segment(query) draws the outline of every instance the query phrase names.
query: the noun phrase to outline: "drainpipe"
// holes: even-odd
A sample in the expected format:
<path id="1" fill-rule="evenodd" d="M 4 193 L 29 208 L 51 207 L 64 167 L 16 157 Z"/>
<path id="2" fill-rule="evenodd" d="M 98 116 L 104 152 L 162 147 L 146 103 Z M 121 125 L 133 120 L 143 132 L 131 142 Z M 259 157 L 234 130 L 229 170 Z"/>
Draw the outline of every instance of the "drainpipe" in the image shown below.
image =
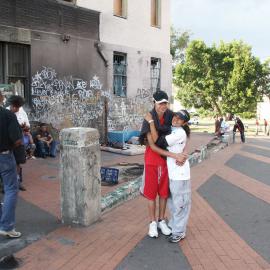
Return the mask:
<path id="1" fill-rule="evenodd" d="M 102 50 L 103 50 L 102 44 L 98 41 L 96 43 L 95 41 L 95 46 L 99 54 L 103 60 L 106 67 L 108 67 L 109 63 L 108 65 L 108 61 L 105 56 Z"/>

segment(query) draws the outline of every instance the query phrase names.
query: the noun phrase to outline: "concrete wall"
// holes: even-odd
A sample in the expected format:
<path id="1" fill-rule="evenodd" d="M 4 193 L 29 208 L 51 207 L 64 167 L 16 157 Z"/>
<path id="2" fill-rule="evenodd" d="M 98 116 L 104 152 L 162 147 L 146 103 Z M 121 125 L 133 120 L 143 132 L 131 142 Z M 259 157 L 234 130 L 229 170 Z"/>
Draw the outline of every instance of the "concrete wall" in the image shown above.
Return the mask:
<path id="1" fill-rule="evenodd" d="M 27 0 L 23 1 L 15 0 L 1 0 L 0 7 L 3 12 L 0 18 L 0 40 L 17 43 L 29 44 L 31 52 L 31 69 L 29 91 L 30 99 L 33 111 L 29 113 L 31 120 L 46 122 L 60 129 L 66 127 L 77 126 L 98 128 L 102 141 L 104 140 L 106 124 L 105 103 L 108 102 L 108 110 L 107 121 L 109 130 L 140 129 L 144 114 L 152 108 L 152 94 L 150 76 L 151 57 L 161 58 L 161 88 L 171 94 L 171 57 L 169 53 L 169 0 L 162 1 L 161 28 L 150 27 L 150 1 L 140 0 L 128 1 L 128 17 L 125 19 L 113 16 L 113 0 L 77 1 L 82 7 L 58 0 Z M 121 98 L 113 95 L 113 51 L 127 53 L 127 97 Z M 105 59 L 102 58 L 95 45 L 100 42 Z M 99 25 L 99 15 L 102 19 Z M 97 10 L 102 12 L 101 16 Z"/>
<path id="2" fill-rule="evenodd" d="M 269 122 L 270 120 L 270 99 L 268 97 L 264 96 L 263 101 L 264 102 L 259 102 L 257 106 L 257 116 L 260 120 L 267 119 Z"/>
<path id="3" fill-rule="evenodd" d="M 95 10 L 100 11 L 100 39 L 103 45 L 103 49 L 109 64 L 108 71 L 108 84 L 109 90 L 112 94 L 113 82 L 113 51 L 127 53 L 127 97 L 135 97 L 140 89 L 150 91 L 150 62 L 151 57 L 161 58 L 161 87 L 171 95 L 172 81 L 170 45 L 170 0 L 163 0 L 161 8 L 161 28 L 152 27 L 150 21 L 151 17 L 151 1 L 141 0 L 131 1 L 127 1 L 127 19 L 119 17 L 113 15 L 113 0 L 94 0 L 90 1 L 84 0 L 77 0 L 77 5 Z"/>
<path id="4" fill-rule="evenodd" d="M 120 44 L 127 47 L 137 48 L 143 50 L 163 53 L 168 55 L 170 50 L 170 0 L 161 0 L 161 27 L 159 28 L 151 26 L 151 0 L 127 0 L 127 18 L 121 18 L 113 15 L 113 0 L 77 0 L 77 5 L 83 7 L 93 9 L 101 12 L 100 27 L 100 41 L 111 44 Z"/>

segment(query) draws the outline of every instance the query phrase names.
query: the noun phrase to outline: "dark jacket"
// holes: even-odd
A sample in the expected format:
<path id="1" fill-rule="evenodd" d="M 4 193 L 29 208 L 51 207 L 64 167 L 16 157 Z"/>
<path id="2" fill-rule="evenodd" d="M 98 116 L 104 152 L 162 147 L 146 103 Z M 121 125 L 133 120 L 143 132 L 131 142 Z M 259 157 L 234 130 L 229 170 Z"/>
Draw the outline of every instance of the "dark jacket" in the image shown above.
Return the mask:
<path id="1" fill-rule="evenodd" d="M 164 124 L 162 125 L 160 124 L 158 115 L 157 114 L 154 108 L 152 111 L 150 111 L 151 114 L 155 123 L 155 126 L 157 130 L 159 137 L 164 137 L 169 134 L 171 133 L 171 127 L 172 123 L 173 113 L 172 111 L 168 109 L 164 114 Z M 149 131 L 150 133 L 150 126 L 148 122 L 144 119 L 141 130 L 139 138 L 139 140 L 141 144 L 145 144 L 146 136 Z M 161 143 L 158 143 L 158 144 L 161 148 L 166 149 L 166 146 Z"/>

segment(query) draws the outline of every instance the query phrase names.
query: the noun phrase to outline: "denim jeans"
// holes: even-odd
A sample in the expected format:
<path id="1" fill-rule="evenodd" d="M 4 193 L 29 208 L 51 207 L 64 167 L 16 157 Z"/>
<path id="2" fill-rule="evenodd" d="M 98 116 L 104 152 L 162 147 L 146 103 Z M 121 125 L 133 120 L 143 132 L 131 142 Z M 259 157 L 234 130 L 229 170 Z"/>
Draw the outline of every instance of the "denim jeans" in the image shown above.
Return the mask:
<path id="1" fill-rule="evenodd" d="M 36 150 L 38 158 L 39 157 L 43 157 L 50 156 L 55 157 L 56 155 L 56 151 L 57 151 L 56 147 L 57 145 L 56 141 L 53 141 L 51 142 L 49 148 L 46 142 L 41 141 L 37 141 L 36 146 Z"/>
<path id="2" fill-rule="evenodd" d="M 17 177 L 16 164 L 15 159 L 13 153 L 7 154 L 0 154 L 0 175 L 2 179 L 4 191 L 5 191 L 3 204 L 0 213 L 1 216 L 0 221 L 0 230 L 9 231 L 14 229 L 15 221 L 15 210 L 17 201 L 18 191 L 18 182 Z"/>

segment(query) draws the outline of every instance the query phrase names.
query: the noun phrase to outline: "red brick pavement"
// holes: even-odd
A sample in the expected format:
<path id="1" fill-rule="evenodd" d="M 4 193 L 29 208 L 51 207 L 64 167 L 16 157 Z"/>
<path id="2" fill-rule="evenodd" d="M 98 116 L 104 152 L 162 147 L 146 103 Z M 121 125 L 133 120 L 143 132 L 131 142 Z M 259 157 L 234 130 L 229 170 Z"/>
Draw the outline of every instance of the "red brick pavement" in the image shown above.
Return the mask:
<path id="1" fill-rule="evenodd" d="M 122 205 L 103 215 L 101 221 L 87 228 L 77 228 L 63 227 L 51 233 L 47 236 L 25 248 L 15 255 L 24 261 L 21 269 L 48 269 L 52 270 L 57 269 L 114 269 L 146 234 L 148 221 L 145 202 L 143 198 L 139 197 Z M 224 166 L 225 162 L 237 152 L 269 163 L 270 159 L 240 151 L 241 144 L 235 144 L 213 155 L 206 161 L 192 168 L 192 210 L 186 239 L 180 242 L 180 246 L 193 269 L 199 270 L 224 269 L 236 270 L 261 269 L 270 270 L 270 265 L 243 240 L 237 235 L 196 191 L 208 178 L 215 174 L 255 196 L 269 203 L 270 193 L 269 187 L 234 170 Z M 34 189 L 38 194 L 32 194 L 36 201 L 32 198 L 31 194 L 22 193 L 23 197 L 52 213 L 59 215 L 56 205 L 57 199 L 52 203 L 45 202 L 50 196 L 44 194 L 44 198 L 40 198 L 45 191 L 47 186 L 51 188 L 48 193 L 53 193 L 59 199 L 57 183 L 44 181 L 42 187 L 30 189 L 31 193 Z M 38 179 L 46 170 L 45 166 L 33 175 Z M 60 241 L 62 238 L 70 240 L 70 244 L 64 244 Z M 28 181 L 26 186 L 34 185 L 36 180 Z"/>

